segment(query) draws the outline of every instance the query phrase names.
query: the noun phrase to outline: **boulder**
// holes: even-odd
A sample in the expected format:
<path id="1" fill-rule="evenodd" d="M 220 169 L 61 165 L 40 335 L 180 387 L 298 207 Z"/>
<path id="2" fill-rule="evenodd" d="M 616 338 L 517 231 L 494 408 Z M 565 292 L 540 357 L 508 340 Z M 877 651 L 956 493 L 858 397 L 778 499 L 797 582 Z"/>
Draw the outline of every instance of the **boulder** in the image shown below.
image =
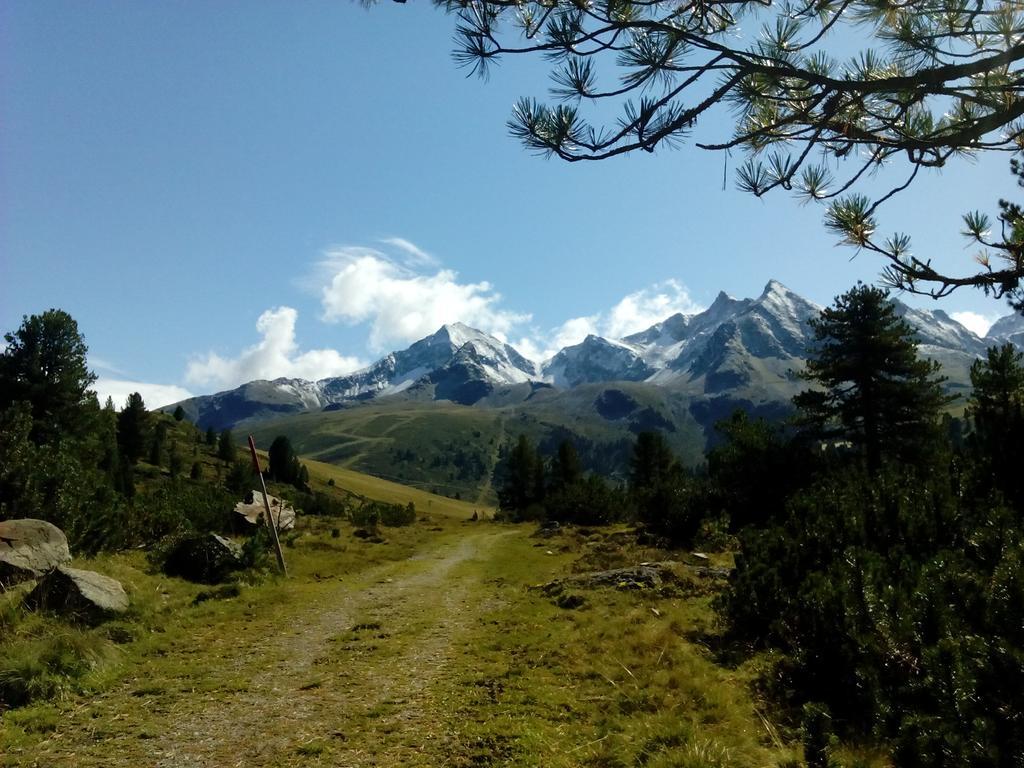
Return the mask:
<path id="1" fill-rule="evenodd" d="M 193 582 L 209 584 L 215 584 L 224 581 L 230 573 L 242 567 L 241 550 L 239 546 L 227 539 L 215 534 L 207 534 L 183 539 L 170 552 L 164 563 L 163 569 L 168 575 L 180 577 Z"/>
<path id="2" fill-rule="evenodd" d="M 7 587 L 20 582 L 39 578 L 47 572 L 71 560 L 67 538 L 61 530 L 49 522 L 32 519 L 16 519 L 0 522 L 0 586 Z"/>
<path id="3" fill-rule="evenodd" d="M 96 572 L 60 566 L 43 576 L 24 601 L 29 608 L 50 611 L 83 623 L 95 624 L 126 611 L 129 605 L 128 597 L 120 583 L 114 579 Z"/>
<path id="4" fill-rule="evenodd" d="M 250 495 L 251 501 L 243 500 L 235 505 L 235 512 L 241 516 L 249 523 L 253 525 L 262 524 L 262 519 L 266 513 L 261 490 L 253 490 Z M 268 500 L 271 510 L 271 516 L 279 531 L 294 529 L 296 514 L 294 508 L 283 500 L 268 494 Z"/>

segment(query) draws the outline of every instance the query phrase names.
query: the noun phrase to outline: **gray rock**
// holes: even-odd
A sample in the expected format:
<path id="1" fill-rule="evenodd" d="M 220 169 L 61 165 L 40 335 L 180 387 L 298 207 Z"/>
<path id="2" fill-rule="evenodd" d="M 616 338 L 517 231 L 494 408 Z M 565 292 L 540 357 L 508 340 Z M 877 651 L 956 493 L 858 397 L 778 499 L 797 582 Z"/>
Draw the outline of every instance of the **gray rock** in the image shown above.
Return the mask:
<path id="1" fill-rule="evenodd" d="M 0 585 L 7 587 L 20 582 L 39 578 L 52 569 L 70 561 L 71 557 L 66 536 L 60 529 L 48 522 L 32 519 L 17 519 L 0 522 Z"/>
<path id="2" fill-rule="evenodd" d="M 198 583 L 215 584 L 224 581 L 230 573 L 242 567 L 241 548 L 230 540 L 215 534 L 205 534 L 184 539 L 173 548 L 165 561 L 163 569 L 165 573 Z"/>
<path id="3" fill-rule="evenodd" d="M 129 599 L 122 586 L 117 580 L 92 571 L 60 566 L 43 576 L 24 602 L 29 608 L 50 611 L 84 623 L 95 624 L 115 615 L 124 613 L 128 609 Z"/>

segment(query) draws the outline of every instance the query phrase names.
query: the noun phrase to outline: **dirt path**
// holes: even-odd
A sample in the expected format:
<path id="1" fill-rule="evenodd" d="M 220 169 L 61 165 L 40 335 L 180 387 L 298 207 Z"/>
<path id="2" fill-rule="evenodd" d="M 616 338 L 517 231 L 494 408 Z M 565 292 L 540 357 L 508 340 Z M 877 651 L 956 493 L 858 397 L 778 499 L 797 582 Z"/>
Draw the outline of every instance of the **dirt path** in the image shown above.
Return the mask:
<path id="1" fill-rule="evenodd" d="M 47 765 L 155 766 L 162 768 L 311 765 L 352 766 L 445 765 L 451 735 L 446 724 L 447 668 L 461 649 L 462 636 L 498 599 L 483 578 L 489 553 L 513 531 L 490 528 L 469 531 L 404 561 L 377 566 L 349 582 L 341 581 L 326 587 L 314 603 L 266 625 L 268 632 L 263 636 L 207 638 L 185 670 L 202 688 L 149 689 L 136 680 L 106 694 L 73 719 L 72 727 L 60 735 Z M 142 697 L 141 706 L 119 706 L 118 697 Z M 116 724 L 107 723 L 110 711 L 119 711 Z M 100 712 L 102 725 L 89 730 Z"/>

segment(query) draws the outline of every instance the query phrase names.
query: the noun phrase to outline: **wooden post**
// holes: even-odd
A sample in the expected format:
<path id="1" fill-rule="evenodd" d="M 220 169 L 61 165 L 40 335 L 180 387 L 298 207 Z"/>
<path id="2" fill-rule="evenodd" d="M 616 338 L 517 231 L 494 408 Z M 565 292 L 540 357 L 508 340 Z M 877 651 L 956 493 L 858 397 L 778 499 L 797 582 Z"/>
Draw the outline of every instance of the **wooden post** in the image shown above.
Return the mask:
<path id="1" fill-rule="evenodd" d="M 261 487 L 266 515 L 266 519 L 267 525 L 270 530 L 275 548 L 276 557 L 281 572 L 286 576 L 288 575 L 278 534 L 278 526 L 272 516 L 269 500 L 256 449 L 253 437 L 249 434 L 248 439 L 254 469 L 260 480 Z"/>

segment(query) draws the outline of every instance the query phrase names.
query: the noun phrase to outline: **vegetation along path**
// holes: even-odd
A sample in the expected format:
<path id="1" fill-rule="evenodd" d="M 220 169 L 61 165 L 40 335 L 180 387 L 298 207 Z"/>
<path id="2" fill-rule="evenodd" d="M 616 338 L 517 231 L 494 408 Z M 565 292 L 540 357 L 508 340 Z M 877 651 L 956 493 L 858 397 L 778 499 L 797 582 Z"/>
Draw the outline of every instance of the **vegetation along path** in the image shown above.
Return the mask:
<path id="1" fill-rule="evenodd" d="M 765 720 L 751 694 L 746 671 L 719 667 L 698 639 L 711 626 L 703 588 L 670 594 L 581 589 L 571 609 L 532 586 L 582 567 L 619 564 L 661 553 L 621 552 L 612 533 L 566 531 L 551 538 L 536 538 L 531 527 L 436 519 L 386 533 L 389 542 L 377 544 L 331 535 L 329 521 L 314 522 L 289 548 L 293 577 L 243 589 L 238 597 L 205 601 L 170 614 L 181 622 L 147 650 L 128 650 L 116 676 L 96 691 L 26 708 L 0 728 L 1 765 L 37 766 L 194 768 L 240 766 L 583 766 L 637 764 L 664 766 L 771 766 L 795 753 Z"/>

